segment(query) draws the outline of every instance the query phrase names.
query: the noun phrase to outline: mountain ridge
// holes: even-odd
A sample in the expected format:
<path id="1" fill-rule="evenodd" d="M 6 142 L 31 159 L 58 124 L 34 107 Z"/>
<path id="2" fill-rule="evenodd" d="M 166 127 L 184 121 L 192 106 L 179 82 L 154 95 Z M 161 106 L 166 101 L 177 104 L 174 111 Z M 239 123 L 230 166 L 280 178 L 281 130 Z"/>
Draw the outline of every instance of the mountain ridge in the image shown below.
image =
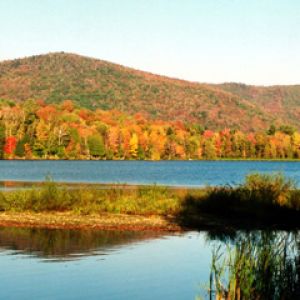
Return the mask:
<path id="1" fill-rule="evenodd" d="M 178 120 L 186 122 L 194 122 L 213 129 L 229 127 L 235 129 L 251 130 L 258 129 L 265 129 L 272 124 L 289 124 L 299 128 L 298 121 L 300 114 L 300 85 L 292 85 L 258 86 L 235 83 L 214 84 L 193 82 L 142 71 L 106 61 L 72 53 L 58 52 L 51 53 L 4 61 L 0 62 L 0 98 L 9 99 L 17 102 L 29 99 L 42 99 L 48 103 L 59 103 L 67 99 L 72 100 L 80 106 L 92 109 L 116 109 L 131 114 L 141 112 L 154 119 L 171 120 Z"/>

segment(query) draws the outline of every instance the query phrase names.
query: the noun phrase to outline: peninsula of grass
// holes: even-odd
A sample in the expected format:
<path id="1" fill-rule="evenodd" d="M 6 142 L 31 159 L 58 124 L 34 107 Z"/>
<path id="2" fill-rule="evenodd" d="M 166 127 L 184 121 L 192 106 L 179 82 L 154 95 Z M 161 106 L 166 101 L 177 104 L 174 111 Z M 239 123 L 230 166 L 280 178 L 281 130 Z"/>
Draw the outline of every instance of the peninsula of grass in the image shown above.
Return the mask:
<path id="1" fill-rule="evenodd" d="M 247 176 L 244 183 L 238 186 L 207 187 L 200 189 L 174 189 L 158 186 L 140 186 L 131 188 L 113 187 L 102 189 L 96 186 L 86 185 L 72 186 L 62 185 L 49 180 L 40 185 L 27 189 L 20 189 L 0 192 L 0 226 L 21 226 L 67 228 L 81 228 L 88 227 L 101 229 L 160 230 L 179 230 L 189 228 L 205 229 L 222 228 L 247 228 L 251 229 L 263 227 L 282 228 L 300 228 L 300 193 L 293 181 L 286 179 L 282 174 L 252 174 Z"/>

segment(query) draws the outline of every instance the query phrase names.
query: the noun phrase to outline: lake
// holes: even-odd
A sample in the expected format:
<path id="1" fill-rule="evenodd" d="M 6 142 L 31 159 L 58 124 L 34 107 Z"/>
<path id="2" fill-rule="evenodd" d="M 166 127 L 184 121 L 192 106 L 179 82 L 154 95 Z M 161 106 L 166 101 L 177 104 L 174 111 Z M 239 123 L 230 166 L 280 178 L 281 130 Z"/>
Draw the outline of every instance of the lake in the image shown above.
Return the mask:
<path id="1" fill-rule="evenodd" d="M 299 281 L 293 272 L 299 258 L 299 233 L 290 233 L 282 231 L 274 232 L 260 232 L 262 231 L 228 233 L 206 232 L 188 232 L 180 234 L 166 234 L 150 232 L 143 232 L 75 230 L 62 230 L 11 228 L 0 228 L 0 280 L 1 284 L 0 299 L 119 299 L 194 299 L 198 296 L 208 299 L 208 292 L 212 261 L 215 254 L 222 258 L 226 256 L 226 246 L 232 249 L 252 249 L 247 255 L 247 259 L 252 256 L 256 263 L 266 263 L 261 259 L 263 253 L 275 258 L 269 264 L 274 273 L 268 273 L 268 282 L 276 285 L 282 279 L 274 267 L 274 261 L 280 268 L 282 275 L 287 276 L 283 272 L 287 271 L 294 277 L 292 284 L 297 287 Z M 282 240 L 289 241 L 288 247 L 279 252 L 278 240 L 282 246 Z M 259 279 L 264 272 L 257 271 L 255 276 Z M 269 293 L 281 292 L 277 290 L 267 292 Z"/>
<path id="2" fill-rule="evenodd" d="M 160 161 L 156 162 L 150 161 L 0 161 L 0 181 L 43 181 L 47 175 L 51 175 L 55 181 L 65 182 L 108 183 L 145 184 L 155 184 L 171 186 L 179 186 L 192 187 L 208 185 L 222 185 L 229 184 L 233 185 L 241 183 L 246 175 L 252 172 L 281 172 L 300 183 L 300 162 L 276 161 Z"/>
<path id="3" fill-rule="evenodd" d="M 158 299 L 194 299 L 199 296 L 205 299 L 214 298 L 220 291 L 215 284 L 215 278 L 221 281 L 225 289 L 232 287 L 237 278 L 244 278 L 244 282 L 240 281 L 240 290 L 246 292 L 250 290 L 262 299 L 279 299 L 283 293 L 286 299 L 300 299 L 299 265 L 300 257 L 300 231 L 235 231 L 223 232 L 193 231 L 174 234 L 143 231 L 139 232 L 117 231 L 33 229 L 5 227 L 0 228 L 0 299 Z M 0 161 L 0 181 L 17 181 L 36 182 L 43 181 L 49 173 L 55 181 L 74 183 L 83 182 L 92 183 L 163 184 L 161 185 L 191 187 L 209 185 L 239 184 L 250 172 L 280 172 L 300 183 L 300 162 L 274 161 L 168 161 L 159 162 L 138 161 Z M 235 268 L 240 265 L 248 267 Z M 246 294 L 245 299 L 250 299 Z"/>

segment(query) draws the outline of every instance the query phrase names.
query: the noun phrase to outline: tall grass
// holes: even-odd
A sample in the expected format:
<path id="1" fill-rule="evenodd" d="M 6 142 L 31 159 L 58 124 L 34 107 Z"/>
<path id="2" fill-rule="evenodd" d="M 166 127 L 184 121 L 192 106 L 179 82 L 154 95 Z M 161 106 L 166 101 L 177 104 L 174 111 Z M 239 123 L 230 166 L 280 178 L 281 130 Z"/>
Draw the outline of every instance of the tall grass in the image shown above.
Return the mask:
<path id="1" fill-rule="evenodd" d="M 267 218 L 275 213 L 281 214 L 293 212 L 295 213 L 300 211 L 300 191 L 296 189 L 295 183 L 291 180 L 286 178 L 281 174 L 256 174 L 247 175 L 244 183 L 236 187 L 229 186 L 215 187 L 210 188 L 201 196 L 196 196 L 188 195 L 185 202 L 185 212 L 200 214 L 202 212 L 217 214 L 227 217 L 240 217 L 247 216 L 257 218 Z"/>
<path id="2" fill-rule="evenodd" d="M 156 186 L 149 186 L 127 189 L 129 188 L 114 187 L 103 189 L 96 187 L 82 185 L 73 188 L 59 185 L 51 180 L 47 180 L 39 188 L 35 187 L 31 189 L 19 190 L 4 192 L 0 192 L 0 211 L 32 211 L 36 212 L 55 211 L 61 212 L 64 211 L 71 211 L 82 214 L 101 213 L 116 213 L 129 214 L 152 215 L 175 215 L 180 208 L 180 197 L 174 192 L 168 188 Z"/>
<path id="3" fill-rule="evenodd" d="M 295 183 L 280 174 L 271 175 L 265 174 L 252 174 L 247 176 L 244 183 L 236 187 L 227 186 L 206 188 L 197 190 L 178 190 L 157 186 L 127 187 L 117 186 L 104 189 L 98 186 L 82 185 L 75 187 L 66 186 L 57 184 L 50 179 L 40 186 L 29 189 L 4 192 L 0 192 L 0 211 L 32 211 L 36 212 L 51 211 L 70 211 L 82 214 L 101 213 L 111 213 L 145 215 L 158 215 L 171 216 L 179 221 L 183 219 L 186 226 L 193 216 L 201 216 L 206 213 L 216 217 L 220 216 L 232 219 L 257 219 L 275 222 L 283 222 L 291 216 L 292 219 L 299 218 L 300 208 L 300 191 L 296 189 Z"/>
<path id="4" fill-rule="evenodd" d="M 259 231 L 261 232 L 240 233 L 235 241 L 229 243 L 221 244 L 213 250 L 211 268 L 209 293 L 211 299 L 238 300 L 247 299 L 299 299 L 300 288 L 299 265 L 299 254 L 298 250 L 299 242 L 299 235 L 285 232 Z"/>

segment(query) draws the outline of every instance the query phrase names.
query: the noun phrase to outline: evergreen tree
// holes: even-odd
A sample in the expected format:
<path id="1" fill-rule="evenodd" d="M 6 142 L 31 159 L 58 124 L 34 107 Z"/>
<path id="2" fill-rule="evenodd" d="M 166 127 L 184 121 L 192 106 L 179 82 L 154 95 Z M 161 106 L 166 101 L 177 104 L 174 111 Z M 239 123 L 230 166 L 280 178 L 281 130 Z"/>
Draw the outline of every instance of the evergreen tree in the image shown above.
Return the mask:
<path id="1" fill-rule="evenodd" d="M 274 124 L 271 124 L 270 127 L 267 132 L 268 135 L 274 135 L 276 131 L 276 128 Z"/>
<path id="2" fill-rule="evenodd" d="M 30 138 L 28 134 L 25 134 L 25 135 L 22 139 L 18 141 L 16 147 L 15 151 L 15 155 L 18 157 L 24 157 L 25 155 L 25 144 L 30 142 Z"/>

